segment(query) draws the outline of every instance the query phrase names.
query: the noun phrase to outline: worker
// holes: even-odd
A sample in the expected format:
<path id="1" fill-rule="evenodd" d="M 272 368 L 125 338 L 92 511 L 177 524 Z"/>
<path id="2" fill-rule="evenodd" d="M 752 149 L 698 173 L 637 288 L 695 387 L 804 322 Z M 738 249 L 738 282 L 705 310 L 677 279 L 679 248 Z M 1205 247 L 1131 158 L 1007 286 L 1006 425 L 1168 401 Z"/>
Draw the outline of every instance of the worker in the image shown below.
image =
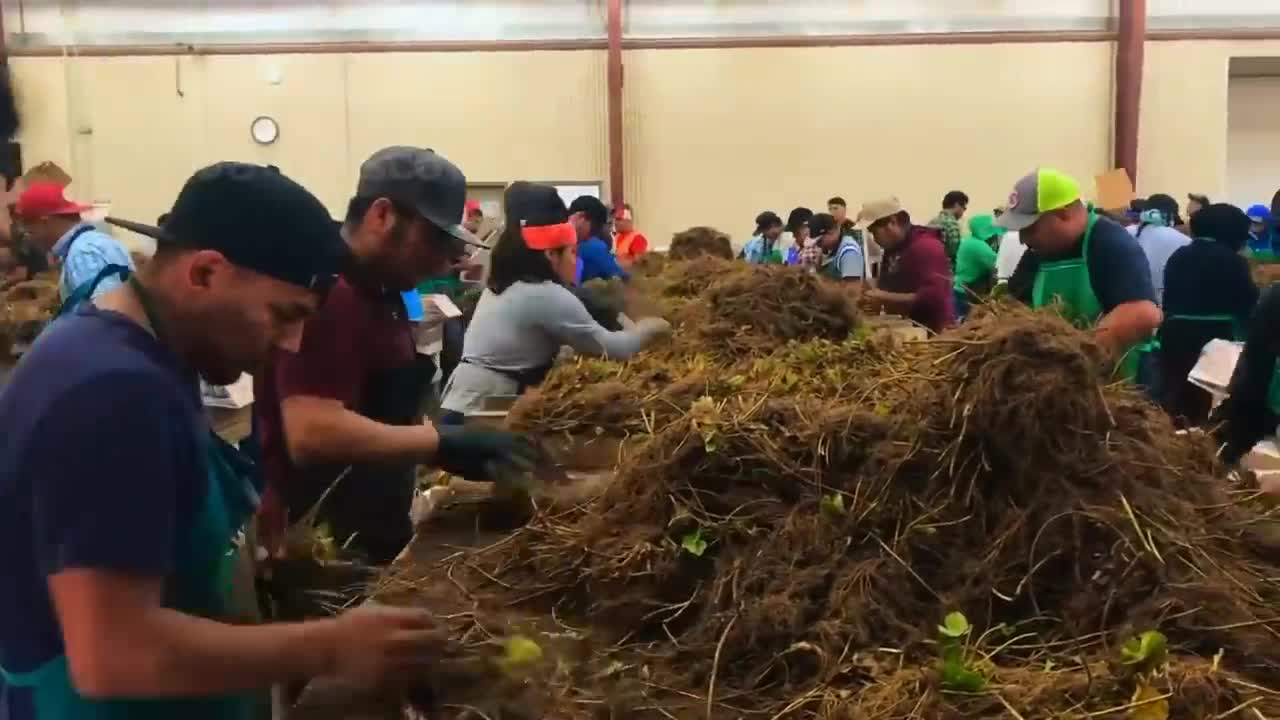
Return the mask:
<path id="1" fill-rule="evenodd" d="M 649 248 L 647 238 L 641 233 L 635 230 L 633 211 L 630 205 L 624 203 L 622 207 L 614 212 L 614 251 L 619 265 L 624 269 L 629 270 L 639 258 L 645 254 Z"/>
<path id="2" fill-rule="evenodd" d="M 465 337 L 463 359 L 446 386 L 442 403 L 443 422 L 455 425 L 482 408 L 489 397 L 514 397 L 541 383 L 565 345 L 585 355 L 625 360 L 671 331 L 669 323 L 659 318 L 640 318 L 631 329 L 610 332 L 592 318 L 582 300 L 569 290 L 575 270 L 578 233 L 567 222 L 567 213 L 559 194 L 549 185 L 521 182 L 509 186 L 504 203 L 508 210 L 506 226 L 495 247 L 490 275 Z"/>
<path id="3" fill-rule="evenodd" d="M 0 270 L 0 288 L 30 280 L 40 273 L 45 272 L 49 269 L 48 255 L 44 251 L 34 246 L 26 234 L 15 225 L 11 225 L 7 234 L 0 238 L 0 251 L 5 251 L 11 261 Z"/>
<path id="4" fill-rule="evenodd" d="M 814 214 L 810 209 L 803 207 L 796 207 L 789 213 L 782 237 L 782 244 L 787 248 L 786 255 L 786 265 L 797 265 L 801 251 L 810 244 L 809 228 L 808 223 Z"/>
<path id="5" fill-rule="evenodd" d="M 828 278 L 846 283 L 861 283 L 865 274 L 865 263 L 862 246 L 853 236 L 844 232 L 844 228 L 832 214 L 820 213 L 813 216 L 809 222 L 810 237 L 815 240 L 816 249 L 821 249 L 821 272 Z M 803 265 L 811 267 L 813 260 L 807 254 Z"/>
<path id="6" fill-rule="evenodd" d="M 1243 340 L 1249 317 L 1258 300 L 1258 290 L 1253 281 L 1247 259 L 1240 254 L 1248 239 L 1250 221 L 1243 211 L 1229 203 L 1205 206 L 1190 218 L 1190 227 L 1195 239 L 1173 252 L 1163 270 L 1165 285 L 1163 304 L 1165 318 L 1159 333 L 1159 356 L 1163 389 L 1161 403 L 1180 426 L 1198 426 L 1207 421 L 1211 405 L 1211 397 L 1208 392 L 1187 382 L 1187 377 L 1199 359 L 1203 348 L 1212 339 Z"/>
<path id="7" fill-rule="evenodd" d="M 744 246 L 739 256 L 747 262 L 753 264 L 782 264 L 784 260 L 779 243 L 783 232 L 783 222 L 777 214 L 771 211 L 764 211 L 757 216 L 755 220 L 756 227 L 752 237 Z"/>
<path id="8" fill-rule="evenodd" d="M 945 194 L 942 203 L 942 210 L 928 225 L 941 230 L 945 251 L 953 266 L 963 234 L 960 222 L 966 213 L 970 198 L 963 191 L 953 190 Z"/>
<path id="9" fill-rule="evenodd" d="M 1280 285 L 1274 285 L 1263 292 L 1246 329 L 1244 345 L 1230 382 L 1227 398 L 1223 402 L 1219 415 L 1223 421 L 1214 433 L 1222 446 L 1221 457 L 1226 464 L 1234 465 L 1261 440 L 1268 435 L 1276 433 L 1280 418 L 1280 370 L 1275 359 L 1280 352 Z"/>
<path id="10" fill-rule="evenodd" d="M 248 694 L 280 683 L 336 674 L 364 680 L 429 672 L 440 638 L 423 611 L 370 609 L 303 624 L 245 625 L 226 622 L 230 608 L 229 578 L 241 529 L 255 509 L 258 485 L 241 457 L 212 433 L 196 385 L 197 376 L 221 385 L 259 367 L 273 346 L 297 346 L 303 323 L 317 307 L 323 287 L 341 265 L 342 242 L 321 202 L 284 175 L 258 166 L 224 162 L 198 171 L 184 186 L 163 229 L 116 221 L 157 239 L 156 257 L 126 284 L 79 306 L 37 339 L 0 394 L 0 563 L 6 575 L 0 594 L 0 717 L 22 720 L 99 720 L 115 718 L 249 718 Z"/>
<path id="11" fill-rule="evenodd" d="M 885 252 L 881 276 L 863 295 L 864 303 L 872 308 L 906 316 L 934 332 L 940 332 L 954 323 L 953 284 L 951 264 L 946 255 L 940 229 L 915 225 L 896 197 L 865 203 L 857 218 L 859 223 Z"/>
<path id="12" fill-rule="evenodd" d="M 996 225 L 994 216 L 984 214 L 972 217 L 968 222 L 969 232 L 962 240 L 957 252 L 955 275 L 953 286 L 957 321 L 967 316 L 971 301 L 986 297 L 996 285 L 998 249 L 1006 230 Z"/>
<path id="13" fill-rule="evenodd" d="M 1161 304 L 1165 281 L 1165 269 L 1168 259 L 1174 252 L 1190 243 L 1191 237 L 1175 229 L 1183 224 L 1176 199 L 1166 194 L 1155 194 L 1146 199 L 1143 210 L 1139 214 L 1139 222 L 1127 229 L 1137 240 L 1147 260 L 1157 304 Z"/>
<path id="14" fill-rule="evenodd" d="M 1246 211 L 1251 223 L 1251 237 L 1249 243 L 1250 251 L 1256 254 L 1263 253 L 1275 253 L 1271 223 L 1272 218 L 1269 209 L 1264 204 L 1254 204 Z"/>
<path id="15" fill-rule="evenodd" d="M 1212 204 L 1207 195 L 1196 193 L 1189 193 L 1187 197 L 1188 201 L 1186 205 L 1186 212 L 1188 220 L 1201 210 Z"/>
<path id="16" fill-rule="evenodd" d="M 1127 211 L 1120 217 L 1113 215 L 1107 215 L 1120 224 L 1127 228 L 1135 227 L 1142 222 L 1142 214 L 1147 210 L 1148 202 L 1146 198 L 1134 198 L 1130 203 Z"/>
<path id="17" fill-rule="evenodd" d="M 15 94 L 13 90 L 11 73 L 7 65 L 0 69 L 0 138 L 9 139 L 17 132 L 20 122 Z"/>
<path id="18" fill-rule="evenodd" d="M 576 284 L 582 284 L 594 279 L 629 278 L 629 273 L 619 266 L 605 238 L 611 237 L 607 227 L 609 220 L 607 209 L 599 199 L 588 194 L 574 199 L 568 210 L 570 224 L 574 227 L 578 237 L 578 261 L 579 269 L 576 273 Z"/>
<path id="19" fill-rule="evenodd" d="M 461 226 L 467 181 L 458 167 L 431 150 L 396 145 L 376 152 L 362 164 L 356 191 L 348 206 L 343 230 L 353 257 L 314 318 L 308 322 L 298 351 L 275 353 L 271 367 L 255 376 L 255 414 L 269 489 L 258 529 L 268 549 L 276 549 L 287 523 L 303 517 L 324 497 L 316 518 L 328 524 L 338 544 L 360 552 L 371 564 L 387 564 L 401 552 L 413 535 L 409 515 L 414 493 L 414 465 L 430 464 L 470 480 L 487 480 L 492 475 L 510 475 L 526 464 L 531 450 L 521 437 L 496 431 L 440 431 L 421 420 L 421 402 L 432 379 L 428 366 L 415 362 L 415 347 L 401 294 L 428 276 L 437 275 L 460 257 L 471 237 Z"/>
<path id="20" fill-rule="evenodd" d="M 130 255 L 118 241 L 81 219 L 82 214 L 93 207 L 68 200 L 61 185 L 49 182 L 37 182 L 26 187 L 17 199 L 15 211 L 27 234 L 38 248 L 50 253 L 62 263 L 59 291 L 63 304 L 60 315 L 86 300 L 98 297 L 118 287 L 134 268 Z"/>
<path id="21" fill-rule="evenodd" d="M 858 235 L 856 224 L 853 220 L 848 217 L 848 208 L 847 203 L 843 197 L 836 196 L 828 199 L 828 213 L 834 218 L 840 230 L 840 236 L 850 235 L 854 236 Z"/>
<path id="22" fill-rule="evenodd" d="M 1150 342 L 1163 317 L 1156 303 L 1149 265 L 1136 239 L 1114 222 L 1089 211 L 1082 199 L 1077 181 L 1060 171 L 1042 167 L 1017 181 L 1009 200 L 1009 209 L 997 221 L 1003 227 L 1020 232 L 1021 240 L 1028 248 L 1009 282 L 1010 294 L 1038 309 L 1059 301 L 1067 318 L 1080 327 L 1093 328 L 1096 338 L 1114 354 L 1122 377 L 1136 378 L 1140 362 L 1135 349 Z"/>
<path id="23" fill-rule="evenodd" d="M 1021 242 L 1020 233 L 1012 230 L 1005 230 L 1001 238 L 997 253 L 997 284 L 1007 284 L 1026 250 L 1026 246 Z M 997 219 L 1006 212 L 1006 208 L 1002 206 L 993 210 L 993 216 Z"/>

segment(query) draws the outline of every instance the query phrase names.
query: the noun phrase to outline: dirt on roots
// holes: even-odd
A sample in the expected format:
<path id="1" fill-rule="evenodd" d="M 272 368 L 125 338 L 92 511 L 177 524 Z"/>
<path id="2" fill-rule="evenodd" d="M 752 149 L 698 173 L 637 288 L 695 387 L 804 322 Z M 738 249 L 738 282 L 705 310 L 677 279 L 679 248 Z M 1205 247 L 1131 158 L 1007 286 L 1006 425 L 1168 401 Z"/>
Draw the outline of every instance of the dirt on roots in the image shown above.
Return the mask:
<path id="1" fill-rule="evenodd" d="M 729 236 L 713 228 L 702 226 L 694 227 L 674 235 L 667 254 L 671 260 L 691 260 L 703 255 L 729 260 L 734 259 L 734 251 Z"/>
<path id="2" fill-rule="evenodd" d="M 666 351 L 627 364 L 582 360 L 559 368 L 511 414 L 514 426 L 537 433 L 626 436 L 639 447 L 603 495 L 573 508 L 543 508 L 528 525 L 499 543 L 427 565 L 402 567 L 384 578 L 378 594 L 390 601 L 425 604 L 450 619 L 464 646 L 484 651 L 509 633 L 525 633 L 547 648 L 545 661 L 516 684 L 501 672 L 494 692 L 453 697 L 447 704 L 477 707 L 490 717 L 781 718 L 1116 718 L 1142 708 L 1167 708 L 1163 717 L 1274 717 L 1280 714 L 1280 616 L 1271 513 L 1222 479 L 1209 440 L 1176 434 L 1166 416 L 1131 388 L 1112 382 L 1108 358 L 1094 340 L 1056 316 L 1009 305 L 988 306 L 962 327 L 927 342 L 903 344 L 861 332 L 839 302 L 818 313 L 826 286 L 789 269 L 729 273 L 693 293 L 688 265 L 662 269 L 670 299 L 686 297 L 745 339 L 731 346 L 718 335 L 678 340 Z M 953 611 L 965 615 L 964 664 L 982 682 L 958 691 L 942 670 L 938 624 Z M 1136 672 L 1120 653 L 1127 641 L 1153 629 L 1167 637 L 1168 659 Z M 813 293 L 808 304 L 731 295 L 761 281 Z M 753 324 L 752 311 L 782 313 L 781 323 Z"/>

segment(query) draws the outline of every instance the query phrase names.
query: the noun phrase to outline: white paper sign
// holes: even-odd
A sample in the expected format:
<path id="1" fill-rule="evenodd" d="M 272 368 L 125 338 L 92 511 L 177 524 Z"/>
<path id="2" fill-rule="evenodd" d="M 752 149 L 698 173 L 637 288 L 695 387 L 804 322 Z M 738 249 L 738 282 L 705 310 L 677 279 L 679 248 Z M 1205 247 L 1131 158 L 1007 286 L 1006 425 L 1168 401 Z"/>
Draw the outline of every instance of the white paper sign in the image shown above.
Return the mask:
<path id="1" fill-rule="evenodd" d="M 1205 345 L 1196 364 L 1188 376 L 1189 382 L 1210 392 L 1214 397 L 1215 406 L 1225 397 L 1233 374 L 1243 348 L 1243 343 L 1218 339 L 1214 339 Z"/>
<path id="2" fill-rule="evenodd" d="M 567 207 L 578 197 L 587 196 L 600 198 L 600 184 L 583 184 L 581 185 L 556 185 L 554 186 Z"/>
<path id="3" fill-rule="evenodd" d="M 445 320 L 461 317 L 462 312 L 446 294 L 423 294 L 422 299 L 425 318 L 423 322 L 413 324 L 413 334 L 416 351 L 420 354 L 431 355 L 440 353 L 443 348 L 443 324 Z"/>

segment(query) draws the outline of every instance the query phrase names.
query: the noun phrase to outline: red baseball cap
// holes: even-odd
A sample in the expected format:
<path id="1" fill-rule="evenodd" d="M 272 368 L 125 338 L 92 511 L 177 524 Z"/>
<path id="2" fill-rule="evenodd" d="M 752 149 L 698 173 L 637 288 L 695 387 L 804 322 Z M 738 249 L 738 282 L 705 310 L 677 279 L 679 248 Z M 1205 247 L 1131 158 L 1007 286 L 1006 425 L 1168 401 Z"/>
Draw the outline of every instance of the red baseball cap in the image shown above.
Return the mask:
<path id="1" fill-rule="evenodd" d="M 467 200 L 464 205 L 464 210 L 466 217 L 476 213 L 481 212 L 481 206 L 479 201 L 475 200 Z"/>
<path id="2" fill-rule="evenodd" d="M 16 201 L 16 212 L 19 217 L 33 219 L 55 216 L 72 215 L 78 216 L 82 213 L 91 209 L 92 205 L 85 205 L 68 200 L 64 194 L 64 188 L 59 184 L 47 182 L 38 182 L 26 187 Z"/>

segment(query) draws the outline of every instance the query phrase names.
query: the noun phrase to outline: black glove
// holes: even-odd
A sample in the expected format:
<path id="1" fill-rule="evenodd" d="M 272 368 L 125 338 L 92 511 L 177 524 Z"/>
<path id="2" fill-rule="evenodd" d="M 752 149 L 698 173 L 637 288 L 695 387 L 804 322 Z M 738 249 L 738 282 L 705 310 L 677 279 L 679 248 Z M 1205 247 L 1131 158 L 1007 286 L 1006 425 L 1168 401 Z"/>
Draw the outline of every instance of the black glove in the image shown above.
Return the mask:
<path id="1" fill-rule="evenodd" d="M 521 484 L 534 469 L 539 457 L 538 447 L 523 435 L 497 430 L 449 428 L 438 428 L 439 442 L 436 457 L 436 465 L 445 472 L 473 481 L 486 481 L 507 484 Z"/>

